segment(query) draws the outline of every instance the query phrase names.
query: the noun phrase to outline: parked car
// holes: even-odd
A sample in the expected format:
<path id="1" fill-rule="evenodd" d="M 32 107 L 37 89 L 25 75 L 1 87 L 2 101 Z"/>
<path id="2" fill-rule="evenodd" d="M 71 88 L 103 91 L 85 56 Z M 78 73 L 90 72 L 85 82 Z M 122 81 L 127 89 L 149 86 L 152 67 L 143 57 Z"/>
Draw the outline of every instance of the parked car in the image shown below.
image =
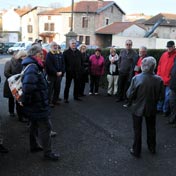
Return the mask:
<path id="1" fill-rule="evenodd" d="M 25 50 L 29 50 L 30 46 L 31 48 L 32 42 L 28 41 L 30 42 L 18 42 L 13 45 L 13 46 L 8 49 L 8 53 L 11 54 L 13 54 L 14 51 Z"/>
<path id="2" fill-rule="evenodd" d="M 5 48 L 4 43 L 0 43 L 0 54 L 3 54 L 4 50 L 4 46 Z"/>

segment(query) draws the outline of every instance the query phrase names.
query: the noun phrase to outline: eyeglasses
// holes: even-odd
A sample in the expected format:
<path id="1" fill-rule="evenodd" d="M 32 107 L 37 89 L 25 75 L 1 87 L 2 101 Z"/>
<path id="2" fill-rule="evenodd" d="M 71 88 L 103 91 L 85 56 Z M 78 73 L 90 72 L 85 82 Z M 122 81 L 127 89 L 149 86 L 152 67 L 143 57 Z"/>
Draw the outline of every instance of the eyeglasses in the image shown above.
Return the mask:
<path id="1" fill-rule="evenodd" d="M 133 44 L 127 43 L 126 44 L 127 46 L 131 46 Z"/>

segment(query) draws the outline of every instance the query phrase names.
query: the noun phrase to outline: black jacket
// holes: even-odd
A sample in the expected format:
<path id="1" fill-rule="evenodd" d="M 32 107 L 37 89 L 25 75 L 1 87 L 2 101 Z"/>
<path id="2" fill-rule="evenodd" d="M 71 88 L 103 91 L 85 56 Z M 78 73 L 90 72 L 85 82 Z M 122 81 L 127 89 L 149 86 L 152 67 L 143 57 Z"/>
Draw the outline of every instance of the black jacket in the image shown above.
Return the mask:
<path id="1" fill-rule="evenodd" d="M 176 59 L 172 68 L 171 73 L 170 86 L 169 84 L 170 89 L 174 91 L 175 93 L 176 91 Z"/>
<path id="2" fill-rule="evenodd" d="M 54 54 L 50 51 L 51 52 L 47 53 L 46 60 L 46 71 L 47 75 L 51 76 L 55 76 L 56 78 L 56 73 L 59 72 L 60 72 L 64 73 L 65 71 L 65 67 L 63 55 L 62 53 L 58 53 Z"/>
<path id="3" fill-rule="evenodd" d="M 79 76 L 83 68 L 83 60 L 81 52 L 77 49 L 74 51 L 70 48 L 69 49 L 63 52 L 64 59 L 65 65 L 65 69 L 66 73 L 75 74 L 73 75 Z"/>
<path id="4" fill-rule="evenodd" d="M 31 120 L 46 119 L 49 117 L 50 111 L 49 105 L 48 102 L 48 85 L 43 72 L 43 68 L 39 65 L 37 61 L 31 57 L 28 57 L 23 60 L 22 64 L 24 67 L 32 63 L 25 72 L 23 77 L 22 84 L 23 95 L 22 98 L 22 102 L 24 106 L 24 112 Z"/>
<path id="5" fill-rule="evenodd" d="M 131 102 L 132 100 L 132 114 L 136 115 L 137 116 L 151 116 L 156 114 L 157 107 L 157 103 L 159 99 L 163 99 L 164 91 L 163 81 L 162 81 L 161 77 L 158 76 L 151 73 L 141 73 L 141 74 L 134 76 L 132 79 L 131 85 L 127 91 L 127 99 L 128 97 Z"/>

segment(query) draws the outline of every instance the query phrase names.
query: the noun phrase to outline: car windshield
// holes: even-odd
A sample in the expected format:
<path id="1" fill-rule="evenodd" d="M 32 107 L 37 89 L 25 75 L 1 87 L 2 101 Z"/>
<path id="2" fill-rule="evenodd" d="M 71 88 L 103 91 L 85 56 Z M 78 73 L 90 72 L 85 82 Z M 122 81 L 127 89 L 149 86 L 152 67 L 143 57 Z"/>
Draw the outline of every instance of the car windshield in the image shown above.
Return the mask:
<path id="1" fill-rule="evenodd" d="M 16 43 L 12 46 L 14 47 L 18 47 L 22 46 L 23 43 Z"/>

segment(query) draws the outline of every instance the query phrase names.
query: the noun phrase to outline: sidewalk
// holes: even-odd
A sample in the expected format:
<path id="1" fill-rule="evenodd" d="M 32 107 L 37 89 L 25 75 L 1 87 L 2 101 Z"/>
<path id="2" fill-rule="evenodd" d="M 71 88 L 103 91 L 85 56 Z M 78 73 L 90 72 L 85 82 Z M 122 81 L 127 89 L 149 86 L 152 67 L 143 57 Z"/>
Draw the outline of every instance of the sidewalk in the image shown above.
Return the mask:
<path id="1" fill-rule="evenodd" d="M 115 97 L 107 97 L 103 91 L 101 95 L 95 96 L 85 96 L 81 102 L 74 101 L 72 97 L 72 92 L 70 95 L 70 104 L 65 104 L 62 100 L 60 105 L 52 109 L 52 116 L 53 128 L 58 134 L 53 140 L 53 146 L 55 151 L 60 151 L 62 158 L 59 162 L 50 162 L 42 160 L 42 153 L 32 154 L 29 151 L 28 134 L 28 130 L 24 124 L 18 122 L 17 118 L 8 118 L 6 99 L 0 98 L 2 100 L 0 105 L 1 109 L 1 114 L 5 120 L 5 129 L 4 127 L 5 143 L 8 146 L 10 150 L 9 154 L 4 155 L 0 154 L 0 176 L 166 176 L 175 176 L 176 170 L 176 139 L 175 135 L 176 129 L 172 128 L 166 123 L 167 121 L 165 117 L 157 116 L 157 154 L 154 156 L 148 152 L 146 144 L 146 135 L 145 126 L 143 126 L 143 136 L 142 157 L 138 159 L 133 158 L 129 153 L 133 138 L 132 121 L 129 109 L 122 106 L 122 103 L 115 103 Z M 0 69 L 2 73 L 2 65 L 0 65 Z M 2 82 L 1 84 L 1 93 L 2 91 Z M 63 97 L 63 88 L 62 90 L 62 99 Z"/>

